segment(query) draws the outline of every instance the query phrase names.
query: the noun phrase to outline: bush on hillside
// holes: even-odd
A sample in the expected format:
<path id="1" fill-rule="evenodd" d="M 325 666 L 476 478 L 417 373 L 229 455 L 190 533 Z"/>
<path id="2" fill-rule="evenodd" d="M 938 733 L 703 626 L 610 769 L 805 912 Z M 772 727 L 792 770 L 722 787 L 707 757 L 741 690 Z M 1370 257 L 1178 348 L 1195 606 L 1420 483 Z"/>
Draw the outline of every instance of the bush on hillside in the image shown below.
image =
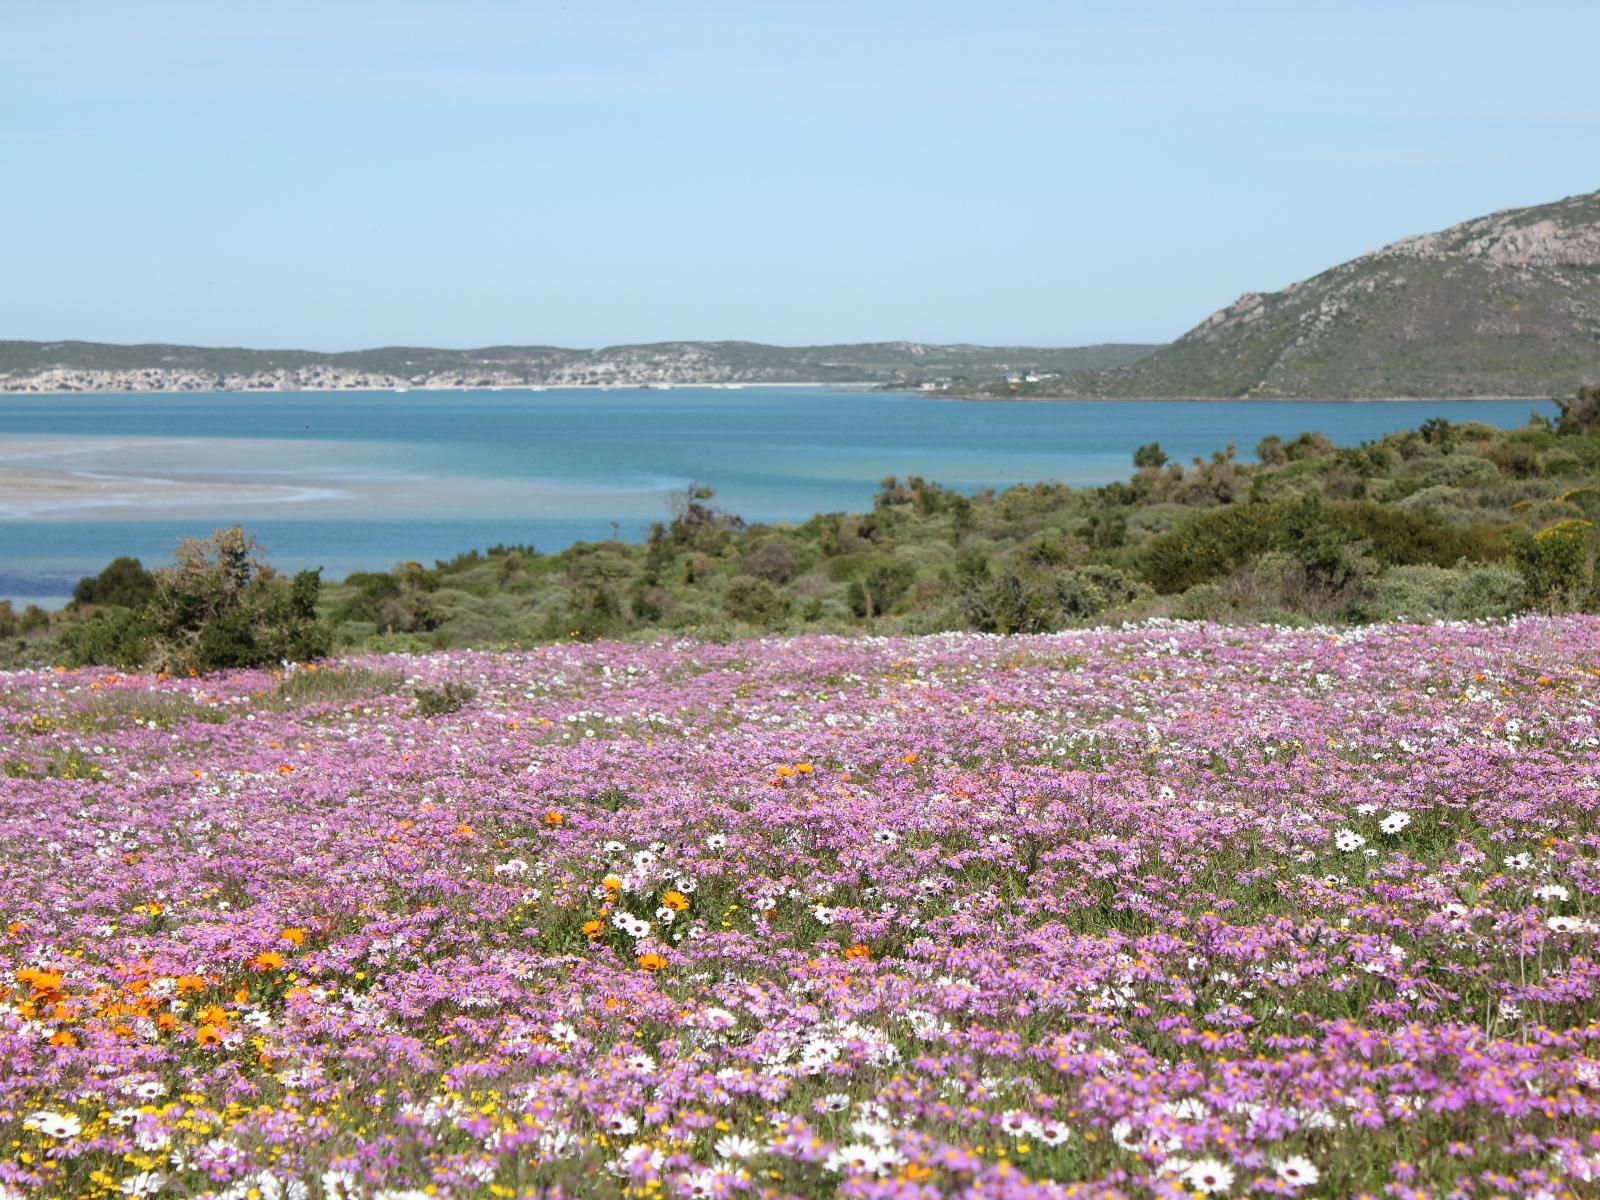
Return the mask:
<path id="1" fill-rule="evenodd" d="M 1514 558 L 1526 585 L 1526 597 L 1529 604 L 1545 611 L 1558 611 L 1582 607 L 1589 596 L 1593 573 L 1595 524 L 1585 520 L 1572 518 L 1557 522 L 1532 534 L 1519 530 L 1513 541 Z"/>

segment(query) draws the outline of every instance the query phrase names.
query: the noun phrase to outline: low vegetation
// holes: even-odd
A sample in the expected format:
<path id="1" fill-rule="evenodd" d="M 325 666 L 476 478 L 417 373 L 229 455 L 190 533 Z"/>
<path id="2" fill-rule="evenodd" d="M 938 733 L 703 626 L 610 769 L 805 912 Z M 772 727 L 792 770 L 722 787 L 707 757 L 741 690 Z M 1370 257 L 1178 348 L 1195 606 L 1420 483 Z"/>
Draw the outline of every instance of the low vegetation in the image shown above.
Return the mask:
<path id="1" fill-rule="evenodd" d="M 952 630 L 1027 634 L 1156 616 L 1292 624 L 1479 618 L 1600 609 L 1595 567 L 1600 501 L 1600 388 L 1587 388 L 1563 404 L 1558 421 L 1536 416 L 1515 430 L 1439 420 L 1354 447 L 1339 448 L 1317 433 L 1263 439 L 1249 463 L 1232 446 L 1186 464 L 1170 462 L 1157 443 L 1139 448 L 1129 480 L 1092 489 L 1045 483 L 966 495 L 919 478 L 883 480 L 871 512 L 820 514 L 795 525 L 750 525 L 718 506 L 711 488 L 691 486 L 643 544 L 589 543 L 546 555 L 529 546 L 497 546 L 426 566 L 412 562 L 322 588 L 313 572 L 286 579 L 273 574 L 242 530 L 227 530 L 179 549 L 177 566 L 152 572 L 125 558 L 80 584 L 71 607 L 57 618 L 0 610 L 12 660 L 204 670 L 310 658 L 333 649 L 414 650 L 654 637 L 665 633 L 719 640 L 772 632 L 912 634 Z"/>

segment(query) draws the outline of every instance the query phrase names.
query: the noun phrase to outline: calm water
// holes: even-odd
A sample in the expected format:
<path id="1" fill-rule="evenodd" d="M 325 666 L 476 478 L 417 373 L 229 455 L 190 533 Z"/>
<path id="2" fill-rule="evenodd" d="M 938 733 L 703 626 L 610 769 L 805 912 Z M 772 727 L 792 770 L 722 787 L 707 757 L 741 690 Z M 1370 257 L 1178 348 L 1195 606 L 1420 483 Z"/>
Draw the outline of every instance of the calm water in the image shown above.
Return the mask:
<path id="1" fill-rule="evenodd" d="M 916 474 L 963 490 L 1045 480 L 1094 485 L 1129 476 L 1133 448 L 1155 439 L 1179 461 L 1236 443 L 1244 457 L 1262 436 L 1316 430 L 1345 446 L 1437 416 L 1514 426 L 1554 404 L 1515 402 L 1398 403 L 1158 402 L 966 403 L 895 394 L 752 388 L 735 391 L 686 388 L 666 391 L 200 394 L 172 396 L 0 397 L 0 597 L 59 602 L 77 579 L 122 553 L 164 562 L 176 538 L 239 522 L 254 532 L 280 567 L 323 566 L 327 578 L 499 543 L 532 543 L 543 551 L 614 535 L 635 541 L 666 514 L 667 494 L 693 480 L 713 485 L 721 503 L 751 520 L 773 521 L 867 508 L 882 476 Z"/>

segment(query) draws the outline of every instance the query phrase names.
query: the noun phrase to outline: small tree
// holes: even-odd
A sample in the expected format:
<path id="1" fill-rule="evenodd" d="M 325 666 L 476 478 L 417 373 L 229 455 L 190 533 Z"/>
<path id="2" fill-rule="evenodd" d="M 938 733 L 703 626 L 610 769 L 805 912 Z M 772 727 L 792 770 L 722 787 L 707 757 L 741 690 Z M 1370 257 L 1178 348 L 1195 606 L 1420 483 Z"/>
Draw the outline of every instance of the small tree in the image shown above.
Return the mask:
<path id="1" fill-rule="evenodd" d="M 1600 431 L 1600 386 L 1580 387 L 1575 397 L 1557 399 L 1560 414 L 1557 423 L 1558 432 L 1565 434 L 1580 434 Z"/>
<path id="2" fill-rule="evenodd" d="M 320 585 L 319 571 L 302 571 L 288 580 L 278 575 L 262 556 L 259 545 L 238 526 L 216 531 L 205 539 L 183 539 L 175 553 L 175 565 L 156 572 L 156 592 L 148 608 L 152 631 L 148 664 L 166 672 L 204 671 L 318 657 L 327 653 L 331 645 L 330 633 L 317 617 L 315 607 Z"/>
<path id="3" fill-rule="evenodd" d="M 98 575 L 80 579 L 73 590 L 72 600 L 73 606 L 115 606 L 136 609 L 153 598 L 155 591 L 155 576 L 144 568 L 138 558 L 123 556 L 113 560 Z"/>
<path id="4" fill-rule="evenodd" d="M 1136 468 L 1145 468 L 1158 469 L 1166 465 L 1168 457 L 1157 441 L 1141 446 L 1136 449 L 1133 456 L 1133 462 Z"/>

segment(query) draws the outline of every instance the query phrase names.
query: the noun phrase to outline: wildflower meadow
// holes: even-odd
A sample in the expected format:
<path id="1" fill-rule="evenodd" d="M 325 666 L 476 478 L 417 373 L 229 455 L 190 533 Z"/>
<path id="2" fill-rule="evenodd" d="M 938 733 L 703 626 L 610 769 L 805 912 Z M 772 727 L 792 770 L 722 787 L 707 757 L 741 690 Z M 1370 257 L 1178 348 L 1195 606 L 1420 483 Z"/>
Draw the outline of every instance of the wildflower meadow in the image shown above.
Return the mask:
<path id="1" fill-rule="evenodd" d="M 709 1197 L 1600 1196 L 1600 619 L 1574 618 L 1333 630 L 1167 623 L 1039 636 L 565 645 L 518 652 L 390 656 L 184 678 L 57 670 L 0 675 L 0 1196 L 342 1200 L 551 1196 Z"/>

